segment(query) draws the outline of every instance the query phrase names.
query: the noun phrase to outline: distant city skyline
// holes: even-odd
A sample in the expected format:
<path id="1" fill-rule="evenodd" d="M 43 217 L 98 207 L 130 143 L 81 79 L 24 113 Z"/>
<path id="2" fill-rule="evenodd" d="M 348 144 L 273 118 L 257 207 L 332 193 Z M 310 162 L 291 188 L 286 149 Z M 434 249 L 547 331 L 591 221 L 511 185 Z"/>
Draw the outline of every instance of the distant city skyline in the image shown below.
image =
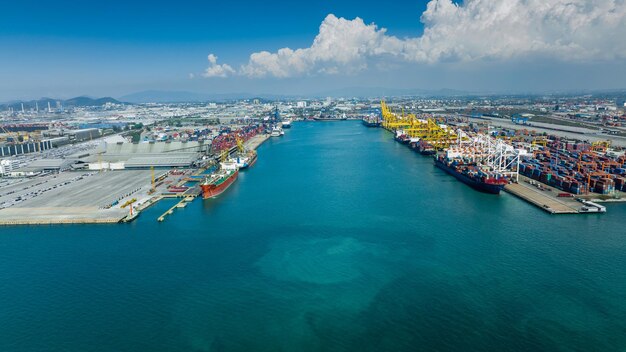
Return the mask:
<path id="1" fill-rule="evenodd" d="M 171 2 L 114 1 L 76 5 L 69 1 L 26 1 L 4 4 L 5 15 L 0 30 L 0 101 L 46 97 L 67 98 L 81 95 L 118 97 L 146 90 L 187 91 L 211 94 L 234 93 L 304 95 L 351 87 L 371 87 L 432 90 L 453 89 L 474 92 L 529 92 L 534 91 L 620 89 L 626 88 L 626 4 L 624 0 L 529 0 L 510 2 L 491 0 L 470 0 L 462 2 L 447 0 L 398 1 L 388 5 L 378 2 L 346 1 L 315 4 L 282 1 L 213 3 L 199 2 L 173 7 Z"/>

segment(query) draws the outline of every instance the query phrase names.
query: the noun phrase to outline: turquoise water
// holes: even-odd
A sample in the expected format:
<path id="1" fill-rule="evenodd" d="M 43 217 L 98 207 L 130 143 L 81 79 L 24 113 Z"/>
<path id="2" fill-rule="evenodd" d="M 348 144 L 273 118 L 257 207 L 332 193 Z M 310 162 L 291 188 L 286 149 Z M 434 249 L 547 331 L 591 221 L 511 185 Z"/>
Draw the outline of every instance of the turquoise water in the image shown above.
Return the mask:
<path id="1" fill-rule="evenodd" d="M 606 215 L 552 216 L 507 194 L 496 196 L 478 193 L 435 168 L 429 160 L 394 142 L 388 132 L 363 127 L 359 122 L 296 123 L 282 138 L 273 138 L 259 148 L 259 159 L 222 197 L 211 201 L 197 200 L 159 224 L 155 219 L 173 203 L 163 202 L 145 212 L 132 224 L 0 228 L 0 351 L 525 351 L 626 351 L 626 205 L 609 205 Z"/>

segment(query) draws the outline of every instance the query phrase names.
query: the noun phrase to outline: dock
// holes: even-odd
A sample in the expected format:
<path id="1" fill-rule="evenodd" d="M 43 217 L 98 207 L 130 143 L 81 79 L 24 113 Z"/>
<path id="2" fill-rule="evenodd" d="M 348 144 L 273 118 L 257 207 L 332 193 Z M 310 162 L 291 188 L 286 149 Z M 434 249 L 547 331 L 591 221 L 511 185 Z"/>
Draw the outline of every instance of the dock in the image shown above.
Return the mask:
<path id="1" fill-rule="evenodd" d="M 182 208 L 186 207 L 189 198 L 183 198 L 182 200 L 170 208 L 160 216 L 157 219 L 157 221 L 162 222 L 164 221 L 167 215 L 169 215 L 173 214 L 174 210 L 177 208 Z"/>
<path id="2" fill-rule="evenodd" d="M 255 150 L 263 143 L 270 138 L 270 135 L 266 134 L 257 134 L 244 143 L 244 144 L 246 148 L 251 150 Z"/>
<path id="3" fill-rule="evenodd" d="M 115 223 L 119 222 L 128 215 L 128 211 L 124 209 L 101 209 L 91 206 L 75 206 L 73 207 L 20 207 L 3 209 L 0 218 L 0 225 L 40 225 L 63 224 L 92 224 Z"/>
<path id="4" fill-rule="evenodd" d="M 67 172 L 59 174 L 53 174 L 24 181 L 15 194 L 0 196 L 0 201 L 20 196 L 26 199 L 8 208 L 0 209 L 0 225 L 39 225 L 62 224 L 93 224 L 116 223 L 127 217 L 129 209 L 120 206 L 133 198 L 140 199 L 145 197 L 146 184 L 150 179 L 150 170 L 128 170 L 119 172 L 90 173 L 88 177 L 81 173 Z M 39 193 L 36 197 L 28 194 Z"/>
<path id="5" fill-rule="evenodd" d="M 182 198 L 182 199 L 156 219 L 160 222 L 165 220 L 167 215 L 171 215 L 176 208 L 185 208 L 189 202 L 191 202 L 197 197 L 201 194 L 201 190 L 199 186 L 195 186 L 183 193 L 174 194 L 170 195 L 165 195 L 162 197 L 177 198 Z"/>
<path id="6" fill-rule="evenodd" d="M 505 186 L 504 190 L 509 193 L 534 205 L 551 214 L 575 214 L 580 213 L 580 209 L 582 204 L 576 201 L 572 198 L 560 198 L 555 196 L 560 191 L 544 185 L 540 188 L 530 183 L 533 181 L 523 176 L 519 176 L 520 183 L 512 183 Z"/>

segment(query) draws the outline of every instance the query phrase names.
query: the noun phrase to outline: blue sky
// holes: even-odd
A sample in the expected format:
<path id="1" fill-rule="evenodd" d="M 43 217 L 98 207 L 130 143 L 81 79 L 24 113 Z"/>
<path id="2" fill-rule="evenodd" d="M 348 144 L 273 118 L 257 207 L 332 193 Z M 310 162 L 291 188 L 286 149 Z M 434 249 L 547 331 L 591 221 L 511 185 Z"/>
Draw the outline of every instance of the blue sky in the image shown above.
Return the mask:
<path id="1" fill-rule="evenodd" d="M 533 9 L 537 1 L 520 1 L 520 8 L 504 8 L 495 0 L 474 0 L 456 5 L 449 0 L 384 2 L 346 1 L 301 2 L 295 1 L 180 1 L 120 1 L 92 2 L 23 0 L 4 3 L 0 33 L 0 100 L 43 97 L 68 97 L 85 94 L 118 96 L 142 90 L 183 90 L 218 93 L 240 92 L 309 94 L 337 88 L 355 86 L 414 88 L 451 88 L 477 91 L 624 88 L 624 46 L 617 40 L 624 35 L 624 17 L 619 0 L 615 8 L 599 8 L 598 0 L 582 0 L 580 9 L 565 7 L 564 0 L 547 0 L 552 7 L 542 14 Z M 298 52 L 278 52 L 280 48 L 306 49 Z M 572 23 L 578 23 L 576 36 L 570 36 Z M 206 59 L 209 53 L 218 56 L 215 64 Z M 250 57 L 266 50 L 267 56 Z M 474 23 L 492 23 L 485 28 Z M 321 44 L 312 45 L 317 35 Z M 605 37 L 597 42 L 587 38 Z"/>

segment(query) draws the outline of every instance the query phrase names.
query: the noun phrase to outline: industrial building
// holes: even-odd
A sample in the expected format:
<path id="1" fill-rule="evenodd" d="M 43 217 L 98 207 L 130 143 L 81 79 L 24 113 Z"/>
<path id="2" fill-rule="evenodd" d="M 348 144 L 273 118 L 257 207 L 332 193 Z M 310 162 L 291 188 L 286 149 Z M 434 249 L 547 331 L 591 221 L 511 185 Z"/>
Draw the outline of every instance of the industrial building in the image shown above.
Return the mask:
<path id="1" fill-rule="evenodd" d="M 40 159 L 34 161 L 28 165 L 23 167 L 12 169 L 8 174 L 9 176 L 14 177 L 29 177 L 38 175 L 44 173 L 57 173 L 68 170 L 72 169 L 73 165 L 79 162 L 78 160 L 74 159 Z"/>
<path id="2" fill-rule="evenodd" d="M 4 159 L 0 160 L 0 175 L 3 176 L 7 175 L 11 172 L 19 167 L 19 163 L 17 160 L 13 159 Z"/>
<path id="3" fill-rule="evenodd" d="M 86 128 L 88 129 L 71 130 L 67 130 L 67 134 L 72 141 L 77 142 L 81 141 L 90 140 L 101 137 L 102 135 L 102 130 L 95 128 Z"/>
<path id="4" fill-rule="evenodd" d="M 47 150 L 52 148 L 52 144 L 50 140 L 45 140 L 43 141 L 27 142 L 21 143 L 0 145 L 0 156 L 5 156 L 20 155 L 35 152 L 39 152 Z"/>
<path id="5" fill-rule="evenodd" d="M 72 142 L 77 142 L 95 139 L 102 136 L 102 130 L 97 128 L 87 128 L 83 129 L 78 129 L 74 130 L 64 129 L 53 129 L 42 131 L 42 135 L 48 137 L 64 137 L 68 139 Z"/>
<path id="6" fill-rule="evenodd" d="M 51 143 L 52 147 L 56 147 L 68 144 L 70 143 L 69 137 L 67 136 L 60 136 L 62 137 L 57 137 L 49 139 L 50 143 Z"/>
<path id="7" fill-rule="evenodd" d="M 202 152 L 211 144 L 199 142 L 167 142 L 131 143 L 118 142 L 114 143 L 105 143 L 104 152 L 100 154 L 93 154 L 81 159 L 87 163 L 89 170 L 112 170 L 158 168 L 178 168 L 191 167 L 202 156 Z"/>

